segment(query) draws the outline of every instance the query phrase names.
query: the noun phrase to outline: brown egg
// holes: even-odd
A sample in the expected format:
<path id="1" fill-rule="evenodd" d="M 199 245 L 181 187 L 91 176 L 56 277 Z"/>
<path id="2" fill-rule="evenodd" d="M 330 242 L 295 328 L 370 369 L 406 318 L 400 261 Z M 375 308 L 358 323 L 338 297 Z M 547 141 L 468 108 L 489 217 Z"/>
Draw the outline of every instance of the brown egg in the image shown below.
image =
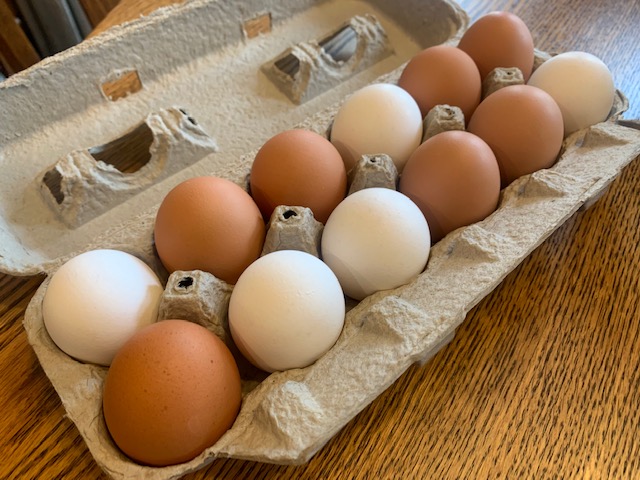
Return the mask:
<path id="1" fill-rule="evenodd" d="M 500 167 L 502 186 L 506 186 L 518 177 L 554 165 L 562 145 L 564 130 L 563 118 L 560 108 L 550 95 L 538 88 L 525 85 L 513 85 L 501 89 L 486 97 L 477 108 L 468 125 L 468 131 L 479 136 L 491 147 L 495 154 Z"/>
<path id="2" fill-rule="evenodd" d="M 178 185 L 166 195 L 157 213 L 154 230 L 155 244 L 160 259 L 169 272 L 177 270 L 200 270 L 209 272 L 228 283 L 234 284 L 244 269 L 260 255 L 265 236 L 266 228 L 260 212 L 250 195 L 239 186 L 228 180 L 211 176 L 204 176 L 190 179 Z"/>
<path id="3" fill-rule="evenodd" d="M 128 456 L 139 463 L 155 466 L 165 466 L 189 461 L 216 442 L 233 425 L 241 404 L 241 385 L 237 366 L 228 348 L 216 335 L 200 325 L 182 320 L 164 320 L 144 328 L 134 335 L 117 353 L 106 376 L 103 393 L 103 409 L 106 425 L 116 445 Z"/>
<path id="4" fill-rule="evenodd" d="M 480 74 L 472 58 L 467 54 L 456 47 L 444 45 L 427 48 L 414 56 L 405 67 L 398 81 L 398 85 L 411 94 L 418 104 L 424 118 L 430 109 L 438 105 L 446 104 L 459 107 L 463 112 L 467 122 L 480 101 L 482 88 Z"/>
<path id="5" fill-rule="evenodd" d="M 266 142 L 257 153 L 251 170 L 250 181 L 251 194 L 266 220 L 270 218 L 273 211 L 278 205 L 301 206 L 310 208 L 318 221 L 325 223 L 332 211 L 346 195 L 347 179 L 344 163 L 337 149 L 325 138 L 313 132 L 300 129 L 295 129 L 279 133 Z"/>
<path id="6" fill-rule="evenodd" d="M 496 67 L 518 67 L 522 72 L 526 83 L 532 72 L 534 59 L 534 46 L 531 34 L 525 23 L 517 16 L 508 12 L 492 12 L 481 17 L 471 25 L 461 38 L 458 47 L 470 55 L 477 65 L 483 80 Z"/>
<path id="7" fill-rule="evenodd" d="M 410 156 L 400 179 L 399 191 L 407 196 L 416 203 L 425 216 L 431 232 L 432 242 L 436 242 L 455 229 L 482 220 L 496 209 L 500 192 L 500 175 L 495 156 L 487 144 L 477 136 L 463 131 L 448 131 L 437 134 L 426 141 Z"/>

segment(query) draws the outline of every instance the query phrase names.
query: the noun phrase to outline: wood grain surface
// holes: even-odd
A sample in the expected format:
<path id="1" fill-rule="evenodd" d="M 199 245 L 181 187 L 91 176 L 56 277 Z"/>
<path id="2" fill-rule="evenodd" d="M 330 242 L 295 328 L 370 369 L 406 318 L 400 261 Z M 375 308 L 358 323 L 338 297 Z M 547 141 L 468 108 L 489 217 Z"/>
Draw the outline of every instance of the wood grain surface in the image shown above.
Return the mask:
<path id="1" fill-rule="evenodd" d="M 39 61 L 40 57 L 26 33 L 22 25 L 17 22 L 17 8 L 14 1 L 0 0 L 0 72 L 10 75 L 29 67 Z"/>
<path id="2" fill-rule="evenodd" d="M 339 433 L 306 465 L 280 466 L 222 459 L 185 478 L 259 479 L 284 478 L 361 479 L 431 478 L 438 479 L 553 478 L 640 479 L 640 163 L 636 158 L 595 205 L 574 215 L 471 311 L 451 343 L 423 367 L 413 366 Z M 27 304 L 42 278 L 0 277 L 0 478 L 57 478 L 104 479 L 44 374 L 20 324 Z M 473 18 L 492 10 L 503 9 L 519 14 L 529 26 L 539 49 L 557 52 L 582 48 L 599 56 L 612 68 L 617 86 L 630 98 L 631 106 L 626 118 L 640 118 L 640 1 L 613 0 L 461 1 Z M 148 8 L 149 0 L 122 0 L 115 21 L 108 14 L 100 28 L 139 16 L 138 3 Z"/>

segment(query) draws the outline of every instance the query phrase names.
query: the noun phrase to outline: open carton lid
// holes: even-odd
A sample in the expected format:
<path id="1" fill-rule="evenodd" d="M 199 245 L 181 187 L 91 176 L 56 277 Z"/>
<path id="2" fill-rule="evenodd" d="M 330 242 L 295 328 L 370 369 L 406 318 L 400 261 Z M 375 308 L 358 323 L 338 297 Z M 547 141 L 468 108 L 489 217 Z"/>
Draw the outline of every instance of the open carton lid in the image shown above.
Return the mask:
<path id="1" fill-rule="evenodd" d="M 174 7 L 162 9 L 150 16 L 110 30 L 0 83 L 0 164 L 4 173 L 0 179 L 0 270 L 17 276 L 49 271 L 62 260 L 92 245 L 110 244 L 113 229 L 126 229 L 133 245 L 141 234 L 136 217 L 149 212 L 153 213 L 166 193 L 179 182 L 197 175 L 217 174 L 243 185 L 252 158 L 242 158 L 278 132 L 295 126 L 314 114 L 342 100 L 349 93 L 404 64 L 418 50 L 453 39 L 467 24 L 467 15 L 452 1 L 410 2 L 403 6 L 377 0 L 362 2 L 269 2 L 254 0 L 240 4 L 217 1 L 196 0 Z M 350 59 L 339 63 L 317 45 L 347 28 L 360 29 Z M 151 149 L 151 161 L 135 173 L 122 173 L 101 149 L 120 140 L 119 154 L 137 155 L 139 163 Z M 309 52 L 309 43 L 319 51 L 317 57 L 300 59 L 300 79 L 287 85 L 288 69 L 273 65 L 289 55 L 292 47 Z M 60 192 L 61 174 L 65 184 Z M 304 70 L 315 62 L 311 72 Z M 161 113 L 173 108 L 173 114 Z"/>
<path id="2" fill-rule="evenodd" d="M 160 271 L 151 241 L 155 209 L 168 190 L 185 178 L 213 173 L 244 185 L 254 153 L 267 138 L 296 125 L 324 134 L 344 96 L 373 81 L 395 82 L 404 63 L 420 49 L 444 42 L 455 42 L 468 23 L 467 15 L 452 1 L 404 1 L 402 6 L 382 0 L 350 2 L 230 2 L 195 0 L 113 30 L 50 59 L 0 84 L 0 98 L 6 107 L 0 112 L 0 161 L 4 171 L 1 190 L 0 269 L 13 274 L 51 273 L 68 257 L 95 247 L 119 248 L 138 255 Z M 304 463 L 339 430 L 415 362 L 424 362 L 450 340 L 470 309 L 501 282 L 522 260 L 579 208 L 596 198 L 629 162 L 640 154 L 640 132 L 614 123 L 619 111 L 626 107 L 621 95 L 612 119 L 566 138 L 563 154 L 555 166 L 518 179 L 502 192 L 499 209 L 482 222 L 454 231 L 432 248 L 427 268 L 413 283 L 369 296 L 349 311 L 342 336 L 330 351 L 310 367 L 272 374 L 244 397 L 242 409 L 233 427 L 214 445 L 190 462 L 158 469 L 135 464 L 119 452 L 108 436 L 101 413 L 101 391 L 106 369 L 73 361 L 54 346 L 43 325 L 41 306 L 48 280 L 43 283 L 27 308 L 25 329 L 42 365 L 97 462 L 114 478 L 177 478 L 221 456 L 285 464 Z M 354 17 L 373 13 L 386 35 L 366 37 L 377 59 L 360 71 L 354 63 L 330 76 L 331 59 L 307 85 L 291 82 L 272 69 L 291 54 L 292 44 L 330 37 Z M 90 160 L 108 153 L 116 140 L 139 139 L 152 147 L 149 162 L 132 175 L 120 175 L 115 167 L 98 169 Z M 95 189 L 88 192 L 81 206 L 61 213 L 52 209 L 77 193 L 70 187 L 56 186 L 56 176 L 87 163 L 93 167 L 85 178 L 107 178 L 107 188 L 96 201 Z M 135 92 L 113 102 L 105 98 L 127 84 Z M 50 173 L 45 188 L 42 180 L 62 158 L 58 174 Z"/>

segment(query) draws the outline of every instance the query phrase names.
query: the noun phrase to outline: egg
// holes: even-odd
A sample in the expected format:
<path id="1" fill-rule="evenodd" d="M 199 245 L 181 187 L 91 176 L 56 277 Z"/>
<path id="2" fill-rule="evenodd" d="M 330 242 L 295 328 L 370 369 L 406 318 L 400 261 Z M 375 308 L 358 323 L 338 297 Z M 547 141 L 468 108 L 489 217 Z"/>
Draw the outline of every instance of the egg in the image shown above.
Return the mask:
<path id="1" fill-rule="evenodd" d="M 391 157 L 398 171 L 401 172 L 404 165 L 411 154 L 420 143 L 422 138 L 422 117 L 419 106 L 407 91 L 396 85 L 379 83 L 366 86 L 358 90 L 346 99 L 337 112 L 331 129 L 330 140 L 340 152 L 348 173 L 364 154 L 386 154 Z"/>
<path id="2" fill-rule="evenodd" d="M 249 194 L 239 186 L 228 180 L 212 176 L 204 176 L 186 180 L 172 189 L 163 200 L 157 212 L 154 228 L 155 246 L 160 259 L 169 272 L 180 270 L 200 270 L 205 271 L 230 284 L 234 284 L 244 269 L 260 255 L 265 236 L 266 228 L 261 212 Z"/>
<path id="3" fill-rule="evenodd" d="M 300 129 L 295 129 L 282 132 L 269 139 L 260 149 L 256 155 L 250 172 L 250 190 L 252 196 L 267 221 L 276 207 L 281 205 L 309 207 L 317 220 L 324 223 L 333 209 L 346 196 L 347 178 L 345 167 L 339 152 L 327 139 L 316 133 Z"/>
<path id="4" fill-rule="evenodd" d="M 270 372 L 306 367 L 326 353 L 334 344 L 342 331 L 345 315 L 345 301 L 343 292 L 335 275 L 319 258 L 305 252 L 294 250 L 280 250 L 263 256 L 246 269 L 239 279 L 232 292 L 229 305 L 229 326 L 234 342 L 245 357 L 258 368 Z"/>
<path id="5" fill-rule="evenodd" d="M 105 379 L 103 390 L 103 414 L 109 433 L 122 452 L 138 463 L 154 466 L 165 466 L 189 461 L 211 446 L 233 425 L 241 404 L 241 384 L 237 366 L 228 348 L 217 336 L 200 325 L 182 320 L 163 320 L 141 330 L 128 341 L 116 355 Z"/>
<path id="6" fill-rule="evenodd" d="M 518 177 L 554 165 L 562 145 L 564 132 L 562 114 L 557 104 L 550 95 L 538 88 L 526 85 L 512 85 L 500 89 L 484 99 L 473 114 L 467 130 L 483 139 L 492 149 L 497 159 L 500 170 L 502 187 L 507 186 Z"/>
<path id="7" fill-rule="evenodd" d="M 348 196 L 336 208 L 327 221 L 321 240 L 322 258 L 335 274 L 346 294 L 353 299 L 360 300 L 378 291 L 398 287 L 411 281 L 423 270 L 427 262 L 431 245 L 429 226 L 424 216 L 416 204 L 403 194 L 391 189 L 375 187 L 363 189 Z"/>
<path id="8" fill-rule="evenodd" d="M 413 57 L 404 68 L 398 81 L 398 85 L 407 91 L 415 99 L 419 106 L 423 117 L 436 105 L 448 105 L 460 107 L 467 121 L 480 102 L 482 89 L 480 74 L 476 65 L 471 57 L 463 51 L 450 45 L 440 45 L 425 49 Z"/>
<path id="9" fill-rule="evenodd" d="M 524 22 L 517 16 L 508 12 L 492 12 L 479 18 L 468 28 L 461 38 L 458 47 L 469 55 L 475 61 L 483 80 L 494 69 L 498 67 L 518 67 L 522 73 L 525 81 L 529 78 L 533 70 L 534 56 L 534 47 L 532 35 Z"/>
<path id="10" fill-rule="evenodd" d="M 530 78 L 528 84 L 540 88 L 550 94 L 558 104 L 562 112 L 565 136 L 576 131 L 606 120 L 612 108 L 615 94 L 615 88 L 612 74 L 604 62 L 590 53 L 576 51 L 562 53 L 544 62 L 533 74 Z"/>
<path id="11" fill-rule="evenodd" d="M 436 242 L 455 229 L 482 220 L 496 209 L 500 192 L 500 172 L 496 158 L 491 149 L 482 139 L 470 133 L 462 131 L 446 131 L 433 136 L 419 147 L 412 155 L 407 163 L 399 184 L 399 190 L 417 204 L 427 220 L 430 229 L 432 242 Z"/>
<path id="12" fill-rule="evenodd" d="M 102 365 L 109 365 L 119 348 L 138 330 L 156 321 L 159 303 L 164 289 L 159 279 L 147 264 L 131 254 L 119 250 L 99 249 L 82 253 L 68 260 L 52 275 L 42 302 L 42 314 L 45 327 L 53 342 L 66 354 L 80 361 Z"/>

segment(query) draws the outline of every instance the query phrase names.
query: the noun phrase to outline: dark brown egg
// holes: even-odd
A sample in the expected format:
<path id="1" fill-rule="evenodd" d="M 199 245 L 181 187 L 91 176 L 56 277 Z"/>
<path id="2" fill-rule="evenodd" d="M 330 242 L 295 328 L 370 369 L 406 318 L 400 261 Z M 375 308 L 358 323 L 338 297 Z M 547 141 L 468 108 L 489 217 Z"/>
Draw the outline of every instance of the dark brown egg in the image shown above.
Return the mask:
<path id="1" fill-rule="evenodd" d="M 155 466 L 164 466 L 189 461 L 214 444 L 233 424 L 241 405 L 241 383 L 236 363 L 226 345 L 214 334 L 200 325 L 182 320 L 164 320 L 140 330 L 117 353 L 105 379 L 103 395 L 103 409 L 106 425 L 116 445 L 128 456 L 139 463 Z"/>
<path id="2" fill-rule="evenodd" d="M 347 178 L 344 163 L 340 154 L 330 141 L 318 134 L 301 129 L 295 129 L 282 132 L 268 140 L 257 153 L 250 174 L 250 192 L 266 221 L 270 218 L 273 211 L 278 205 L 301 206 L 310 208 L 317 220 L 324 223 L 337 205 L 346 196 Z"/>
<path id="3" fill-rule="evenodd" d="M 497 208 L 500 191 L 500 175 L 495 156 L 487 144 L 477 136 L 463 131 L 448 131 L 437 134 L 426 141 L 410 157 L 400 179 L 399 190 L 417 204 L 427 220 L 431 233 L 432 242 L 436 242 L 455 229 L 482 220 Z"/>
<path id="4" fill-rule="evenodd" d="M 458 107 L 462 110 L 467 121 L 481 100 L 481 83 L 480 74 L 476 65 L 471 57 L 463 51 L 452 46 L 441 45 L 428 48 L 414 56 L 405 67 L 398 81 L 398 85 L 407 91 L 415 99 L 419 106 L 423 117 L 435 106 L 445 104 Z"/>
<path id="5" fill-rule="evenodd" d="M 494 69 L 498 67 L 516 67 L 520 69 L 526 82 L 532 73 L 534 58 L 534 46 L 532 36 L 526 24 L 517 16 L 508 12 L 492 12 L 481 17 L 471 25 L 461 38 L 458 47 L 467 53 L 475 62 L 483 79 Z"/>
<path id="6" fill-rule="evenodd" d="M 564 129 L 563 117 L 560 108 L 550 95 L 538 88 L 525 85 L 513 85 L 501 89 L 493 93 L 483 100 L 474 113 L 468 125 L 468 131 L 482 138 L 491 148 L 495 154 L 500 167 L 502 186 L 506 186 L 519 177 L 553 165 L 557 158 L 563 141 Z"/>
<path id="7" fill-rule="evenodd" d="M 211 176 L 205 176 L 190 179 L 176 186 L 164 199 L 158 210 L 155 223 L 154 234 L 156 248 L 163 265 L 171 272 L 178 270 L 199 270 L 206 271 L 231 284 L 235 283 L 244 269 L 260 255 L 264 241 L 266 228 L 260 212 L 250 195 L 239 186 L 228 180 Z"/>

